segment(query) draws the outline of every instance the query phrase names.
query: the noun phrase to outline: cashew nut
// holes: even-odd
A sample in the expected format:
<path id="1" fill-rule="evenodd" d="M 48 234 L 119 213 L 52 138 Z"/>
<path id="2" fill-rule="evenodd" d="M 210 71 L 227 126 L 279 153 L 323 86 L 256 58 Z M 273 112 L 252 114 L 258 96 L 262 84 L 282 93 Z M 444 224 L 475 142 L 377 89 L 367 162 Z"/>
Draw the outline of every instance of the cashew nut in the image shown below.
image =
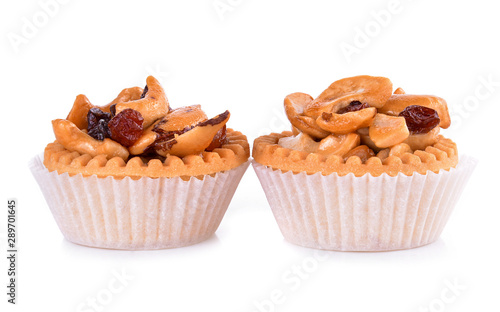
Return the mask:
<path id="1" fill-rule="evenodd" d="M 409 131 L 406 125 L 405 117 L 400 117 L 390 116 L 383 114 L 378 113 L 373 120 L 372 124 L 369 128 L 369 136 L 376 146 L 380 148 L 384 148 L 392 146 L 402 142 L 406 140 L 409 135 Z"/>
<path id="2" fill-rule="evenodd" d="M 82 129 L 87 129 L 88 124 L 87 115 L 89 110 L 95 106 L 91 104 L 88 98 L 85 95 L 81 94 L 76 97 L 73 106 L 66 119 L 76 125 L 77 128 Z"/>
<path id="3" fill-rule="evenodd" d="M 341 134 L 345 134 L 353 132 L 361 128 L 368 127 L 372 122 L 374 118 L 377 113 L 377 109 L 373 107 L 369 107 L 358 111 L 343 113 L 345 114 L 329 113 L 323 112 L 320 117 L 316 120 L 317 125 L 324 130 L 332 133 Z"/>
<path id="4" fill-rule="evenodd" d="M 167 114 L 169 110 L 169 104 L 163 89 L 158 81 L 154 77 L 150 76 L 147 79 L 147 84 L 148 90 L 144 98 L 135 100 L 118 102 L 116 105 L 116 112 L 117 114 L 126 109 L 130 108 L 140 112 L 144 120 L 143 126 L 146 128 L 153 124 L 157 119 L 161 118 Z"/>
<path id="5" fill-rule="evenodd" d="M 175 135 L 174 139 L 167 141 L 154 148 L 160 156 L 166 156 L 169 154 L 181 157 L 194 154 L 197 154 L 203 151 L 208 147 L 209 147 L 218 131 L 223 128 L 229 119 L 230 115 L 229 111 L 225 111 L 225 112 L 211 119 L 205 121 L 199 124 L 192 129 L 180 135 Z"/>
<path id="6" fill-rule="evenodd" d="M 392 83 L 388 78 L 382 77 L 375 77 L 365 75 L 342 79 L 334 82 L 317 98 L 309 104 L 307 106 L 304 111 L 305 115 L 315 118 L 319 117 L 323 112 L 335 112 L 339 109 L 348 105 L 353 101 L 359 101 L 363 103 L 367 103 L 372 107 L 378 108 L 383 106 L 392 94 Z"/>
<path id="7" fill-rule="evenodd" d="M 301 93 L 294 93 L 287 96 L 284 101 L 284 105 L 286 114 L 289 120 L 293 126 L 302 132 L 307 134 L 315 138 L 320 139 L 324 138 L 330 134 L 329 132 L 325 131 L 318 126 L 313 118 L 307 116 L 303 116 L 304 108 L 313 100 L 311 96 L 307 94 Z"/>
<path id="8" fill-rule="evenodd" d="M 311 137 L 304 133 L 300 133 L 299 135 L 295 136 L 281 138 L 278 143 L 282 147 L 290 149 L 304 151 L 310 153 L 315 153 L 329 155 L 337 155 L 342 156 L 354 148 L 359 145 L 360 140 L 359 135 L 353 133 L 342 135 L 336 135 L 332 134 L 323 139 L 319 142 L 314 141 Z"/>
<path id="9" fill-rule="evenodd" d="M 125 147 L 114 141 L 107 138 L 102 141 L 97 140 L 80 130 L 77 126 L 70 121 L 61 119 L 52 120 L 53 130 L 57 141 L 67 149 L 71 151 L 75 151 L 81 154 L 88 154 L 94 157 L 102 154 L 106 155 L 108 159 L 115 157 L 119 157 L 126 161 L 128 159 L 129 153 Z"/>

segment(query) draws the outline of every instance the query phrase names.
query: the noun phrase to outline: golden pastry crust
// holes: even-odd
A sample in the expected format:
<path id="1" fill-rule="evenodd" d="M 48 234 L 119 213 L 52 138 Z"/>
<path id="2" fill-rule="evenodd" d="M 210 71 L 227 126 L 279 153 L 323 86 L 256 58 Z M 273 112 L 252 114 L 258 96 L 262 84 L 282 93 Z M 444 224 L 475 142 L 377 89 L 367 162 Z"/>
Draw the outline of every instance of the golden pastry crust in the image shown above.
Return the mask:
<path id="1" fill-rule="evenodd" d="M 292 136 L 292 132 L 286 131 L 280 134 L 274 133 L 257 138 L 254 142 L 252 154 L 256 162 L 277 170 L 290 171 L 295 173 L 304 172 L 311 174 L 320 172 L 324 175 L 335 173 L 342 176 L 352 173 L 358 177 L 368 174 L 379 176 L 385 173 L 391 176 L 397 176 L 399 172 L 409 176 L 416 172 L 424 175 L 429 171 L 437 173 L 441 170 L 448 170 L 455 167 L 458 162 L 458 154 L 456 144 L 451 140 L 440 135 L 437 142 L 423 150 L 417 150 L 413 152 L 403 152 L 387 149 L 381 151 L 377 156 L 368 158 L 364 163 L 359 156 L 351 156 L 345 160 L 340 155 L 324 155 L 289 149 L 279 146 L 278 142 L 280 138 Z"/>
<path id="2" fill-rule="evenodd" d="M 144 160 L 140 157 L 134 157 L 125 162 L 122 158 L 118 157 L 107 159 L 105 155 L 92 156 L 69 151 L 56 141 L 47 145 L 44 155 L 44 164 L 49 171 L 56 171 L 60 174 L 65 173 L 72 175 L 81 174 L 85 176 L 96 175 L 101 178 L 111 176 L 117 179 L 121 179 L 128 176 L 135 180 L 144 177 L 156 178 L 165 177 L 177 177 L 188 178 L 193 176 L 199 177 L 233 169 L 246 162 L 249 157 L 249 145 L 246 136 L 237 131 L 227 129 L 227 141 L 221 148 L 217 148 L 210 152 L 205 151 L 198 155 L 191 155 L 181 158 L 174 156 L 168 155 L 164 162 L 158 159 Z"/>

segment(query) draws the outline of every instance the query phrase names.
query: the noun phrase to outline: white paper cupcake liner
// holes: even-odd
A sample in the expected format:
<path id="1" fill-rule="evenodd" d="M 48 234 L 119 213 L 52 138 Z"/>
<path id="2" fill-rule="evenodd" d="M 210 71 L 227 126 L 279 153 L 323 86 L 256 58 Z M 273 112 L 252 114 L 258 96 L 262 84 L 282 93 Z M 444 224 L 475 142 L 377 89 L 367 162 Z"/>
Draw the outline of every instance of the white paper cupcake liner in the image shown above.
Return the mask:
<path id="1" fill-rule="evenodd" d="M 213 176 L 205 176 L 202 180 L 195 178 L 185 181 L 180 178 L 161 178 L 155 179 L 145 177 L 135 181 L 129 177 L 119 180 L 112 177 L 100 178 L 96 176 L 84 177 L 80 175 L 70 176 L 66 173 L 49 172 L 43 164 L 43 157 L 37 156 L 30 163 L 30 168 L 39 185 L 58 226 L 63 234 L 70 242 L 93 247 L 130 250 L 171 248 L 191 245 L 206 240 L 215 233 L 227 209 L 237 187 L 250 162 L 229 171 L 218 173 Z"/>
<path id="2" fill-rule="evenodd" d="M 297 174 L 272 169 L 254 162 L 253 167 L 261 183 L 279 227 L 285 239 L 294 244 L 319 249 L 346 251 L 381 251 L 405 249 L 422 246 L 437 241 L 476 164 L 476 160 L 470 157 L 462 156 L 456 168 L 447 171 L 441 170 L 438 174 L 431 172 L 425 175 L 415 173 L 412 177 L 401 174 L 395 177 L 384 174 L 378 177 L 374 177 L 368 174 L 361 177 L 355 177 L 353 173 L 343 177 L 336 174 L 324 176 L 319 173 L 308 175 L 304 172 Z"/>

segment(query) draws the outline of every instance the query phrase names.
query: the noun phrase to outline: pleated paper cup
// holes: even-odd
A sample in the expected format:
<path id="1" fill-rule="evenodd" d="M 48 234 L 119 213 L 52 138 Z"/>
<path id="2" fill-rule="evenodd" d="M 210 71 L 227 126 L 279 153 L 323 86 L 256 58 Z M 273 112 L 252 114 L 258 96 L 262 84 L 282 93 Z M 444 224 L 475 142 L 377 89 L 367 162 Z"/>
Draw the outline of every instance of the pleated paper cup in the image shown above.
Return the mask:
<path id="1" fill-rule="evenodd" d="M 173 178 L 149 178 L 145 177 L 135 180 L 130 178 L 116 179 L 112 177 L 100 178 L 96 176 L 83 177 L 81 174 L 72 176 L 66 173 L 49 172 L 43 164 L 43 157 L 38 156 L 31 161 L 30 168 L 39 185 L 58 226 L 67 240 L 77 244 L 94 247 L 114 249 L 141 250 L 170 248 L 186 246 L 198 243 L 207 239 L 215 233 L 226 211 L 240 181 L 250 162 L 228 171 L 205 176 L 201 179 L 195 178 L 185 181 L 179 177 Z"/>
<path id="2" fill-rule="evenodd" d="M 376 177 L 367 174 L 361 177 L 355 177 L 353 173 L 342 177 L 335 174 L 324 176 L 320 173 L 309 175 L 304 172 L 296 174 L 273 169 L 253 162 L 253 166 L 263 188 L 279 227 L 286 240 L 297 245 L 319 249 L 345 251 L 382 251 L 406 249 L 422 246 L 437 241 L 476 164 L 475 160 L 464 155 L 455 169 L 442 170 L 438 173 L 429 172 L 424 175 L 416 173 L 409 177 L 403 174 L 393 177 L 386 174 Z"/>

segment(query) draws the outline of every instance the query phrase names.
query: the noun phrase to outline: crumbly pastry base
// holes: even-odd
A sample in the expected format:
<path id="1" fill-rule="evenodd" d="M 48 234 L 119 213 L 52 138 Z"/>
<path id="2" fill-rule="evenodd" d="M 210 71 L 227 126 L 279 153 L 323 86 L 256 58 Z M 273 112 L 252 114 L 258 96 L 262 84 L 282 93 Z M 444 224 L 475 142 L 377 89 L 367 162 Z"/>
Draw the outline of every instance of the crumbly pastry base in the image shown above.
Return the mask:
<path id="1" fill-rule="evenodd" d="M 100 178 L 109 177 L 120 179 L 127 177 L 138 179 L 142 177 L 158 178 L 163 177 L 182 177 L 187 180 L 190 176 L 201 177 L 233 169 L 245 163 L 249 157 L 249 146 L 246 136 L 237 131 L 227 128 L 227 143 L 211 152 L 204 152 L 199 155 L 191 155 L 181 158 L 169 155 L 164 162 L 158 159 L 152 159 L 146 163 L 139 157 L 132 158 L 125 163 L 119 156 L 108 160 L 104 154 L 94 157 L 65 149 L 62 145 L 56 142 L 48 144 L 44 153 L 44 165 L 50 171 L 56 171 L 60 174 L 65 173 L 72 175 L 81 174 L 85 176 L 95 175 Z"/>
<path id="2" fill-rule="evenodd" d="M 327 156 L 284 148 L 278 145 L 278 139 L 294 135 L 289 131 L 285 131 L 280 134 L 274 133 L 257 138 L 254 142 L 252 155 L 256 162 L 283 172 L 290 171 L 294 173 L 304 172 L 308 174 L 313 174 L 319 172 L 323 175 L 337 173 L 340 177 L 353 173 L 357 178 L 367 174 L 377 177 L 385 173 L 393 177 L 401 173 L 410 176 L 416 173 L 425 174 L 429 171 L 436 173 L 442 170 L 448 170 L 455 167 L 458 163 L 458 157 L 457 146 L 452 140 L 439 136 L 437 143 L 425 149 L 399 155 L 391 155 L 384 159 L 377 157 L 371 157 L 364 164 L 358 156 L 352 156 L 345 160 L 339 156 L 333 155 Z"/>
<path id="3" fill-rule="evenodd" d="M 341 176 L 335 173 L 329 175 L 300 173 L 295 174 L 291 171 L 284 172 L 253 162 L 254 169 L 261 183 L 279 227 L 286 240 L 297 245 L 319 249 L 346 251 L 382 251 L 406 249 L 427 245 L 437 240 L 444 228 L 477 162 L 470 157 L 462 156 L 460 162 L 455 168 L 422 174 L 416 173 L 410 176 L 401 173 L 394 177 L 384 174 L 377 177 L 368 174 L 357 178 L 352 174 Z"/>

